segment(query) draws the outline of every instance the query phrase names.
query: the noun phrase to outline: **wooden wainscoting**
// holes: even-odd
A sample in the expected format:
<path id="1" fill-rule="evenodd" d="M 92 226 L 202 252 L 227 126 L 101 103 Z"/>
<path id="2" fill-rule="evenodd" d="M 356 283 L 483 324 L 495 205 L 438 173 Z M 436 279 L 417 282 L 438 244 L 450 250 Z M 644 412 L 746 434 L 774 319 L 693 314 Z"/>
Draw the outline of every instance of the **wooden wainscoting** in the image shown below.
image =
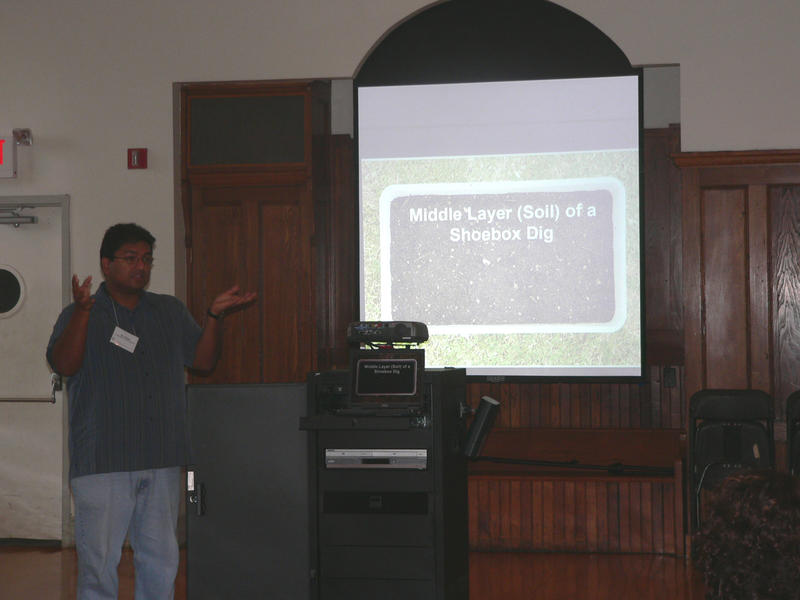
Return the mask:
<path id="1" fill-rule="evenodd" d="M 653 553 L 681 556 L 685 554 L 685 518 L 684 514 L 685 402 L 682 390 L 683 367 L 651 367 L 649 381 L 642 384 L 513 384 L 471 384 L 469 392 L 470 403 L 476 407 L 481 395 L 491 395 L 501 402 L 500 414 L 481 455 L 485 459 L 471 463 L 469 480 L 469 522 L 470 546 L 472 551 L 544 551 Z M 486 457 L 558 462 L 576 461 L 592 468 L 581 469 L 496 463 L 487 461 Z M 624 471 L 593 468 L 615 464 L 649 468 Z M 676 384 L 664 385 L 665 369 Z"/>
<path id="2" fill-rule="evenodd" d="M 496 425 L 497 429 L 508 428 L 605 428 L 685 429 L 687 417 L 684 390 L 684 366 L 654 365 L 647 367 L 647 378 L 643 383 L 565 383 L 561 382 L 541 383 L 473 383 L 468 385 L 468 402 L 473 408 L 477 407 L 483 395 L 489 395 L 500 402 L 501 408 Z"/>
<path id="3" fill-rule="evenodd" d="M 528 473 L 530 474 L 472 475 L 469 480 L 469 537 L 471 551 L 555 551 L 609 553 L 634 553 L 684 555 L 682 490 L 679 478 L 664 478 Z"/>
<path id="4" fill-rule="evenodd" d="M 501 430 L 491 433 L 482 453 L 483 460 L 471 464 L 469 483 L 469 522 L 470 548 L 474 551 L 529 551 L 626 552 L 684 555 L 683 436 L 679 430 L 561 429 L 534 430 Z M 538 465 L 489 462 L 490 457 L 524 459 L 542 463 Z M 543 463 L 567 463 L 572 460 L 578 464 L 559 466 Z"/>

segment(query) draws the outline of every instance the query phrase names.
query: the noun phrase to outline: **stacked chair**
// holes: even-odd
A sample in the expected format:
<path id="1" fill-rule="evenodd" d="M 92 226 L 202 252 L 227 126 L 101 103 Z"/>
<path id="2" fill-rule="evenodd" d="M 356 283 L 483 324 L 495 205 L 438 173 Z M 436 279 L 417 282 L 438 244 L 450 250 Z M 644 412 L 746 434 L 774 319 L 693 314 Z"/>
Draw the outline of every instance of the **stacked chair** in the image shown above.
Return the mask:
<path id="1" fill-rule="evenodd" d="M 691 518 L 695 532 L 700 526 L 702 515 L 701 501 L 704 492 L 719 484 L 726 477 L 738 471 L 753 468 L 775 468 L 774 433 L 774 410 L 772 396 L 760 390 L 705 389 L 695 393 L 690 400 L 689 449 L 689 466 Z M 800 394 L 796 403 L 800 405 Z"/>

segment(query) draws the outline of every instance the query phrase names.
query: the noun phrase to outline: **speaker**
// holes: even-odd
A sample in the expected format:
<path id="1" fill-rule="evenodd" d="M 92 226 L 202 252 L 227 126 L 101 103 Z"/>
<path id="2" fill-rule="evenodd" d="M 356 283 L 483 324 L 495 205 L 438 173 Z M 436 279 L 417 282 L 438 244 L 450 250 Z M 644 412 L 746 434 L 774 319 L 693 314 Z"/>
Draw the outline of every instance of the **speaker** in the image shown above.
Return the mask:
<path id="1" fill-rule="evenodd" d="M 499 402 L 488 396 L 483 396 L 477 410 L 468 432 L 463 452 L 467 458 L 476 458 L 480 455 L 486 440 L 486 438 L 496 419 L 499 409 Z"/>

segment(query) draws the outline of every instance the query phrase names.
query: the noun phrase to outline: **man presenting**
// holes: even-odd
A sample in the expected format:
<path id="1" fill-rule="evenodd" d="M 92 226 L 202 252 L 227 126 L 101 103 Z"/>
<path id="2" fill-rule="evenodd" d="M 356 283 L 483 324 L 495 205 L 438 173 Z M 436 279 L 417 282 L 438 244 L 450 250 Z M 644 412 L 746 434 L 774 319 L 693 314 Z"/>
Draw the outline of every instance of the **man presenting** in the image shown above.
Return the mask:
<path id="1" fill-rule="evenodd" d="M 72 281 L 74 303 L 63 310 L 56 323 L 47 348 L 47 360 L 55 372 L 68 377 L 70 480 L 76 509 L 75 532 L 79 568 L 78 600 L 117 599 L 118 588 L 117 568 L 126 534 L 134 551 L 136 600 L 172 599 L 179 558 L 176 530 L 180 499 L 180 471 L 187 462 L 184 367 L 206 371 L 214 368 L 221 350 L 222 324 L 225 312 L 252 303 L 255 293 L 241 294 L 237 285 L 215 297 L 208 310 L 204 328 L 199 327 L 183 304 L 174 297 L 146 292 L 153 263 L 154 236 L 136 224 L 118 224 L 107 229 L 100 248 L 101 268 L 105 280 L 92 296 L 90 276 L 81 283 L 75 275 Z"/>

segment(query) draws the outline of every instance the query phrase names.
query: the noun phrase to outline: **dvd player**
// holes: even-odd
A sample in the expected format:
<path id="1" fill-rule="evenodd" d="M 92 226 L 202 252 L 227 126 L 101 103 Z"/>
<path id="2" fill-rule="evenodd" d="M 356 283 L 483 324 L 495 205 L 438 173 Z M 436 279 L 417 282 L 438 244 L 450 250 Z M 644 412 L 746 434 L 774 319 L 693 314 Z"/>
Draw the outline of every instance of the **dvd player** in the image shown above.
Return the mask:
<path id="1" fill-rule="evenodd" d="M 427 449 L 325 449 L 325 463 L 327 469 L 402 469 L 425 470 L 427 466 Z"/>

